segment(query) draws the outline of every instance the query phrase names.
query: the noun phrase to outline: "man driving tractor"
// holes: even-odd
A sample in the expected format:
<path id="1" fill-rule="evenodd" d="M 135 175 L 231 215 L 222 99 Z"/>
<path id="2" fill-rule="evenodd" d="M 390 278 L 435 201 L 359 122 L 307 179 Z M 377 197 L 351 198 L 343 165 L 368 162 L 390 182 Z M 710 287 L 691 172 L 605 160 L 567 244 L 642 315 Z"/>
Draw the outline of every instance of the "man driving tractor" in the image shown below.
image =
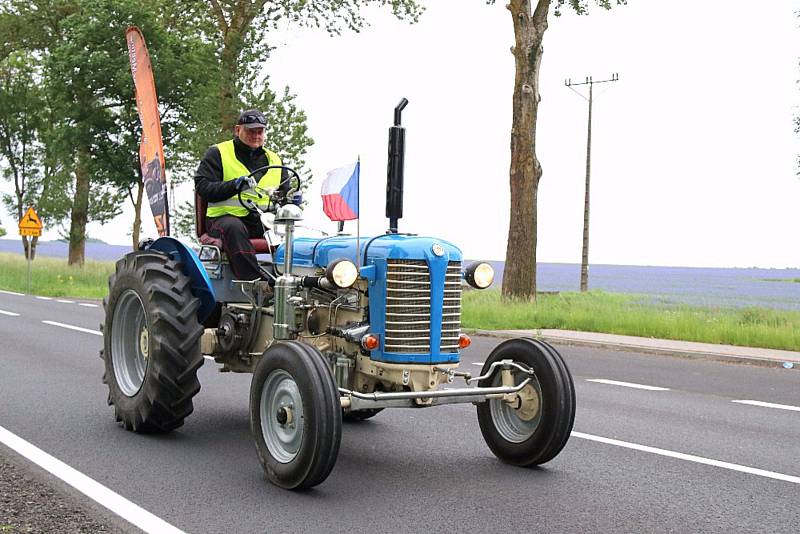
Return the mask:
<path id="1" fill-rule="evenodd" d="M 211 237 L 220 239 L 234 274 L 240 280 L 266 279 L 257 262 L 255 249 L 250 239 L 264 238 L 264 229 L 257 213 L 244 207 L 241 201 L 252 202 L 265 208 L 269 200 L 268 195 L 260 195 L 251 189 L 255 182 L 260 189 L 277 189 L 286 193 L 290 188 L 287 171 L 279 167 L 255 173 L 252 180 L 247 177 L 253 171 L 266 166 L 282 166 L 282 161 L 278 155 L 264 147 L 266 123 L 265 115 L 257 109 L 250 109 L 241 113 L 234 128 L 234 138 L 210 147 L 200 162 L 194 178 L 196 191 L 208 204 L 206 215 L 207 234 Z"/>

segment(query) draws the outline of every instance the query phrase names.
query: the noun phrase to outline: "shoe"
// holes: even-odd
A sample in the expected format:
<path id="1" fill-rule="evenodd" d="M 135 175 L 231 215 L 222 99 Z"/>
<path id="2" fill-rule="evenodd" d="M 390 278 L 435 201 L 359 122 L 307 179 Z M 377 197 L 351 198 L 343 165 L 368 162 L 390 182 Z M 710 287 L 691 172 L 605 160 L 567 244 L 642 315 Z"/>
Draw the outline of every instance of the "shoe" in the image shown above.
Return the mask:
<path id="1" fill-rule="evenodd" d="M 255 290 L 266 298 L 271 297 L 274 292 L 272 287 L 268 281 L 263 280 L 255 283 Z"/>

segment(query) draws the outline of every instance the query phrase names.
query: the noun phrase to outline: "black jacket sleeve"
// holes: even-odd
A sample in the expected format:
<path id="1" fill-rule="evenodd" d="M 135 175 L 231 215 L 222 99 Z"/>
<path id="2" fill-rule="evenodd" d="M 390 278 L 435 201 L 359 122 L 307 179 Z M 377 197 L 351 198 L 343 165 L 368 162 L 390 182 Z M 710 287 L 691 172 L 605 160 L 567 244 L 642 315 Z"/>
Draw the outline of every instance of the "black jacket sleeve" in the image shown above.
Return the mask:
<path id="1" fill-rule="evenodd" d="M 292 180 L 292 176 L 286 169 L 282 169 L 281 183 L 277 189 L 282 192 L 284 196 L 287 194 L 294 184 L 294 180 Z"/>
<path id="2" fill-rule="evenodd" d="M 223 175 L 221 157 L 219 150 L 216 146 L 212 146 L 208 150 L 200 162 L 194 177 L 196 190 L 199 195 L 208 202 L 217 202 L 228 199 L 237 193 L 236 187 L 233 181 L 223 182 Z"/>

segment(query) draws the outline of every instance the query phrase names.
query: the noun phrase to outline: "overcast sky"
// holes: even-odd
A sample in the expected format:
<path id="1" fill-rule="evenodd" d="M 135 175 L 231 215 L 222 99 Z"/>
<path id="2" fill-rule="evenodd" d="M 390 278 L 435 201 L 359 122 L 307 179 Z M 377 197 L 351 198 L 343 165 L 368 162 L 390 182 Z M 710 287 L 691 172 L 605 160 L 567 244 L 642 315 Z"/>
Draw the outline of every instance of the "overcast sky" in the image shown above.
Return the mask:
<path id="1" fill-rule="evenodd" d="M 629 4 L 607 12 L 594 8 L 589 16 L 551 16 L 544 40 L 537 150 L 544 172 L 539 191 L 539 261 L 580 263 L 585 163 L 587 102 L 564 85 L 564 80 L 605 79 L 618 72 L 620 81 L 594 87 L 590 263 L 643 265 L 799 267 L 800 179 L 796 174 L 800 144 L 791 119 L 799 110 L 800 2 L 788 0 L 629 0 Z M 316 143 L 306 159 L 315 176 L 305 223 L 331 231 L 336 227 L 321 214 L 320 184 L 327 171 L 362 158 L 362 234 L 382 233 L 389 225 L 384 217 L 387 133 L 394 107 L 403 96 L 411 101 L 402 116 L 407 136 L 405 207 L 399 230 L 438 236 L 458 244 L 469 258 L 504 259 L 509 221 L 509 138 L 514 70 L 512 54 L 513 27 L 503 1 L 490 7 L 481 0 L 431 0 L 418 25 L 399 22 L 382 9 L 367 12 L 372 25 L 361 33 L 330 37 L 322 31 L 285 29 L 274 34 L 271 42 L 278 48 L 263 66 L 276 90 L 288 84 L 308 116 L 309 131 Z M 131 215 L 127 213 L 102 230 L 90 224 L 90 234 L 115 243 L 127 243 Z"/>

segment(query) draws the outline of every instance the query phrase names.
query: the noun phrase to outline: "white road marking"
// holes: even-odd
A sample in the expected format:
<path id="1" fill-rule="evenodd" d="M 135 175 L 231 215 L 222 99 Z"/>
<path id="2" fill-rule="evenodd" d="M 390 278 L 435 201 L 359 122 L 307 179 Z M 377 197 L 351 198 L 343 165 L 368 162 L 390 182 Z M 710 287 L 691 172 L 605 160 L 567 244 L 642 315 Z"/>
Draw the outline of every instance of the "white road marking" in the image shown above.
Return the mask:
<path id="1" fill-rule="evenodd" d="M 57 322 L 45 320 L 43 320 L 42 323 L 54 326 L 56 326 L 81 332 L 102 336 L 102 332 L 98 331 L 75 326 Z M 204 358 L 214 361 L 214 358 L 210 356 L 204 355 Z"/>
<path id="2" fill-rule="evenodd" d="M 619 386 L 652 391 L 669 391 L 669 388 L 659 387 L 626 382 L 617 381 L 605 379 L 586 379 L 586 381 L 610 385 L 614 385 Z"/>
<path id="3" fill-rule="evenodd" d="M 58 299 L 57 302 L 62 303 L 66 303 L 70 304 L 74 303 L 74 301 L 62 299 Z"/>
<path id="4" fill-rule="evenodd" d="M 42 300 L 52 300 L 52 298 L 51 297 L 41 296 L 37 296 L 34 298 Z"/>
<path id="5" fill-rule="evenodd" d="M 731 402 L 748 405 L 771 408 L 787 410 L 800 412 L 800 407 L 788 405 L 772 403 L 765 402 L 761 401 L 751 400 L 732 400 Z"/>
<path id="6" fill-rule="evenodd" d="M 82 332 L 97 335 L 102 337 L 102 332 L 71 325 L 66 324 L 47 320 L 43 320 L 42 323 Z"/>
<path id="7" fill-rule="evenodd" d="M 99 306 L 97 304 L 85 303 L 79 303 L 80 306 L 96 308 Z"/>
<path id="8" fill-rule="evenodd" d="M 800 484 L 800 476 L 789 475 L 741 465 L 663 449 L 649 446 L 642 445 L 604 437 L 573 431 L 570 436 L 588 440 L 650 453 L 697 463 L 764 477 L 793 483 Z"/>
<path id="9" fill-rule="evenodd" d="M 0 290 L 0 293 L 5 294 L 13 295 L 18 296 L 24 296 L 24 294 L 16 292 L 4 290 Z"/>
<path id="10" fill-rule="evenodd" d="M 0 315 L 3 315 L 15 317 L 20 315 L 21 314 L 13 312 L 2 310 L 0 310 Z"/>
<path id="11" fill-rule="evenodd" d="M 5 445 L 60 479 L 101 505 L 147 533 L 182 533 L 182 531 L 96 481 L 0 426 L 0 441 Z"/>
<path id="12" fill-rule="evenodd" d="M 484 362 L 472 362 L 472 365 L 481 366 L 485 365 L 484 364 Z"/>

